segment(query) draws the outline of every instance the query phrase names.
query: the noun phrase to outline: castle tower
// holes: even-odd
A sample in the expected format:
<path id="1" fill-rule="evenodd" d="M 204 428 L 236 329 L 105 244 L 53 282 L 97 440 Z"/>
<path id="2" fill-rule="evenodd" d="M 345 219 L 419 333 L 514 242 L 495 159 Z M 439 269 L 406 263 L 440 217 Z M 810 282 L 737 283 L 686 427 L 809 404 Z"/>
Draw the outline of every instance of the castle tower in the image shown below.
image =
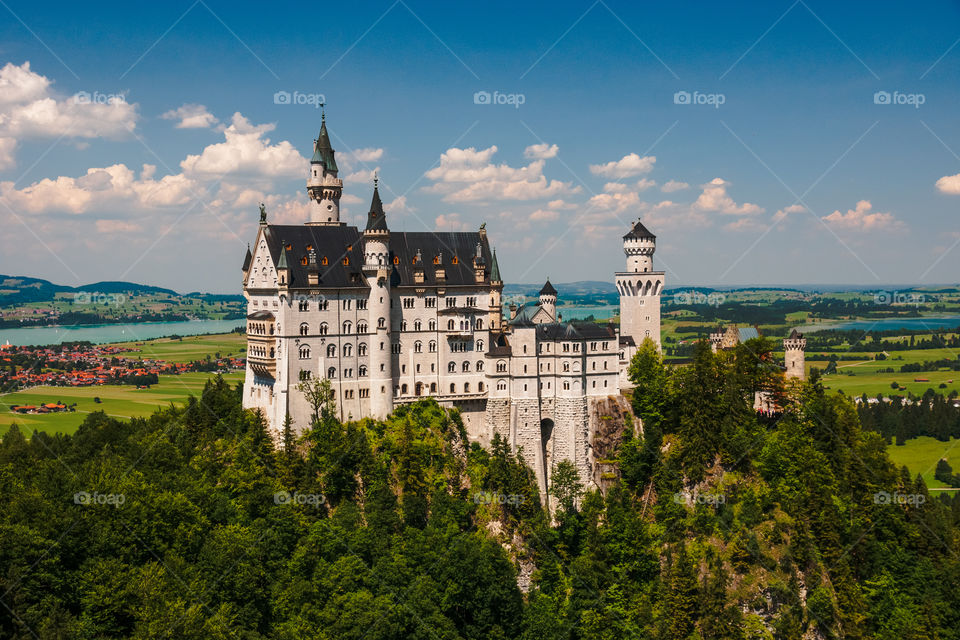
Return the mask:
<path id="1" fill-rule="evenodd" d="M 324 113 L 320 132 L 314 143 L 314 152 L 310 165 L 310 171 L 307 181 L 307 190 L 310 201 L 310 211 L 308 224 L 315 225 L 341 225 L 340 218 L 339 206 L 343 185 L 342 180 L 337 178 L 338 170 L 335 159 L 335 153 L 331 145 L 325 122 Z"/>
<path id="2" fill-rule="evenodd" d="M 541 308 L 549 313 L 553 323 L 557 321 L 556 307 L 557 297 L 557 291 L 550 282 L 549 277 L 539 293 L 539 301 Z"/>
<path id="3" fill-rule="evenodd" d="M 620 338 L 630 336 L 638 347 L 648 336 L 660 347 L 660 319 L 661 297 L 664 281 L 664 272 L 653 270 L 653 256 L 656 246 L 655 236 L 638 220 L 630 231 L 623 238 L 623 245 L 626 258 L 626 270 L 615 274 L 616 284 L 620 294 Z"/>
<path id="4" fill-rule="evenodd" d="M 785 378 L 796 378 L 800 380 L 805 380 L 805 351 L 806 341 L 803 335 L 794 329 L 789 336 L 783 342 L 785 354 Z"/>
<path id="5" fill-rule="evenodd" d="M 491 287 L 491 295 L 489 309 L 489 324 L 492 329 L 498 331 L 502 330 L 503 326 L 502 294 L 503 286 L 495 249 L 492 252 L 490 275 Z"/>
<path id="6" fill-rule="evenodd" d="M 373 418 L 384 419 L 393 409 L 393 394 L 390 288 L 389 239 L 390 235 L 385 219 L 385 215 L 375 178 L 375 186 L 367 222 L 363 235 L 363 248 L 364 258 L 363 273 L 369 287 L 368 310 L 368 330 L 371 337 L 369 344 L 370 413 Z"/>

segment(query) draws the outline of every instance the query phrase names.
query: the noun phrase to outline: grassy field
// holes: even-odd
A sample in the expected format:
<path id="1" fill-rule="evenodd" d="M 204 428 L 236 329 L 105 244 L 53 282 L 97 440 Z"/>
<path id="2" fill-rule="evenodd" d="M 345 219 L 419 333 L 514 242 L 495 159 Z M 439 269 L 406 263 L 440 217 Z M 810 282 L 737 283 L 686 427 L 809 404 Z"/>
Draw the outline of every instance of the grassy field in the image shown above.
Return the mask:
<path id="1" fill-rule="evenodd" d="M 5 433 L 11 424 L 17 423 L 25 433 L 31 433 L 35 430 L 51 433 L 73 433 L 89 413 L 102 410 L 109 415 L 119 418 L 141 417 L 150 415 L 159 407 L 167 406 L 171 403 L 182 404 L 190 394 L 198 396 L 204 385 L 214 374 L 204 373 L 190 373 L 179 375 L 160 375 L 160 382 L 149 389 L 137 389 L 132 386 L 120 386 L 110 385 L 74 388 L 70 387 L 37 387 L 0 396 L 0 433 Z M 9 405 L 50 403 L 60 401 L 69 405 L 77 403 L 76 412 L 42 415 L 18 415 L 9 411 Z M 243 380 L 243 372 L 233 372 L 223 376 L 232 385 Z M 93 397 L 99 397 L 102 403 L 96 403 Z"/>
<path id="2" fill-rule="evenodd" d="M 933 488 L 942 488 L 947 486 L 933 478 L 937 462 L 942 458 L 946 458 L 954 469 L 960 468 L 960 440 L 953 439 L 948 443 L 939 441 L 930 437 L 919 437 L 908 441 L 902 446 L 890 445 L 887 450 L 893 462 L 899 466 L 905 465 L 914 477 L 918 474 L 922 475 L 928 487 Z"/>
<path id="3" fill-rule="evenodd" d="M 190 362 L 204 359 L 209 354 L 212 358 L 218 353 L 223 357 L 233 356 L 238 357 L 245 357 L 246 341 L 245 334 L 232 333 L 212 335 L 184 337 L 178 340 L 167 338 L 138 342 L 117 343 L 117 346 L 131 348 L 137 350 L 143 358 L 156 359 L 172 362 Z M 136 357 L 136 354 L 125 354 L 129 357 Z"/>

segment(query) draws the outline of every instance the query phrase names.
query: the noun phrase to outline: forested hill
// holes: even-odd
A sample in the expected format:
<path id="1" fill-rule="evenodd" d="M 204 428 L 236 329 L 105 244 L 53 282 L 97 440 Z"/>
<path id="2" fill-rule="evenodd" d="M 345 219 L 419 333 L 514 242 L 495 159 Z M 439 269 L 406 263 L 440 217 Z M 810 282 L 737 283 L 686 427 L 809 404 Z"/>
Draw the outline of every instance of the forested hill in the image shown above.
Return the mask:
<path id="1" fill-rule="evenodd" d="M 954 639 L 960 631 L 959 499 L 935 497 L 888 461 L 880 435 L 862 431 L 853 404 L 840 395 L 827 396 L 818 382 L 784 390 L 781 377 L 763 364 L 770 345 L 761 339 L 716 356 L 703 344 L 690 365 L 667 372 L 654 348 L 642 348 L 631 371 L 640 385 L 632 400 L 646 427 L 642 438 L 626 434 L 614 461 L 621 477 L 606 494 L 583 493 L 569 464 L 554 469 L 553 519 L 542 506 L 530 473 L 499 439 L 487 450 L 467 443 L 460 418 L 428 400 L 398 409 L 387 421 L 337 422 L 322 383 L 311 388 L 319 419 L 299 440 L 289 433 L 275 447 L 258 416 L 241 410 L 240 391 L 218 380 L 188 404 L 128 422 L 93 413 L 73 437 L 33 435 L 31 439 L 12 429 L 0 443 L 0 600 L 0 638 L 364 638 L 684 639 L 811 638 Z M 788 410 L 766 418 L 751 411 L 753 392 L 762 387 Z"/>

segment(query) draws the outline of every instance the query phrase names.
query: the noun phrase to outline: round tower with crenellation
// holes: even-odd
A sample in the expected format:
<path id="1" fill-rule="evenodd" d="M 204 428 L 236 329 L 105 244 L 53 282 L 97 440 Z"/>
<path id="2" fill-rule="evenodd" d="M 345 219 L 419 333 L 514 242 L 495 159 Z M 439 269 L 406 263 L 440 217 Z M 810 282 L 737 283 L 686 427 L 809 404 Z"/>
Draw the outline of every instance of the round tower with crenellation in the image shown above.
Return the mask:
<path id="1" fill-rule="evenodd" d="M 801 380 L 805 380 L 805 353 L 806 341 L 803 335 L 794 329 L 788 337 L 783 342 L 784 349 L 785 375 L 786 378 L 795 378 Z"/>
<path id="2" fill-rule="evenodd" d="M 393 387 L 392 360 L 390 287 L 391 266 L 389 262 L 389 247 L 390 233 L 386 223 L 382 202 L 375 182 L 375 186 L 366 227 L 363 233 L 363 248 L 364 258 L 363 273 L 369 287 L 368 307 L 368 330 L 371 337 L 369 343 L 370 412 L 373 417 L 383 420 L 393 409 Z"/>

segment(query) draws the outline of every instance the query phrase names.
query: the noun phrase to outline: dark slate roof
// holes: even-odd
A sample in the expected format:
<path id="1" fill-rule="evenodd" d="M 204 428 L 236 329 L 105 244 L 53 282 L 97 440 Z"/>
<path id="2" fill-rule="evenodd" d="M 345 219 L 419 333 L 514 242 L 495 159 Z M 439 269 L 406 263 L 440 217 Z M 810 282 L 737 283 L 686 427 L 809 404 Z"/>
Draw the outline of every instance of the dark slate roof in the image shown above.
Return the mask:
<path id="1" fill-rule="evenodd" d="M 265 310 L 261 310 L 252 313 L 247 316 L 247 319 L 254 320 L 263 320 L 268 319 L 273 320 L 275 316 L 270 312 Z"/>
<path id="2" fill-rule="evenodd" d="M 321 129 L 315 144 L 315 151 L 311 162 L 318 162 L 324 165 L 327 171 L 332 172 L 337 172 L 338 170 L 335 160 L 335 153 L 331 145 L 324 118 Z"/>
<path id="3" fill-rule="evenodd" d="M 316 253 L 319 266 L 319 287 L 347 287 L 366 288 L 366 281 L 362 274 L 364 241 L 361 232 L 354 226 L 298 225 L 267 225 L 263 234 L 275 265 L 281 258 L 281 242 L 292 246 L 287 259 L 290 287 L 307 287 L 307 265 L 302 264 L 302 259 L 308 256 L 307 245 L 311 245 Z M 420 249 L 423 258 L 424 286 L 439 286 L 477 285 L 472 264 L 477 242 L 481 242 L 481 251 L 488 264 L 491 255 L 489 245 L 479 232 L 391 232 L 389 242 L 391 266 L 396 256 L 399 263 L 393 266 L 390 286 L 415 286 L 413 258 Z M 439 282 L 436 277 L 437 265 L 433 264 L 434 257 L 441 254 L 446 278 Z M 454 255 L 458 258 L 458 264 L 452 264 Z M 348 259 L 349 265 L 343 265 L 344 257 Z M 489 285 L 489 277 L 483 281 Z M 323 265 L 324 257 L 329 263 Z"/>
<path id="4" fill-rule="evenodd" d="M 246 254 L 243 262 L 242 271 L 246 272 L 249 268 L 252 259 L 252 255 L 250 250 L 250 246 L 248 243 Z"/>
<path id="5" fill-rule="evenodd" d="M 540 304 L 538 303 L 525 303 L 520 306 L 515 316 L 509 320 L 508 324 L 520 326 L 525 325 L 531 325 L 533 317 L 541 308 Z"/>
<path id="6" fill-rule="evenodd" d="M 632 336 L 628 335 L 623 335 L 619 337 L 619 342 L 620 346 L 637 346 Z"/>
<path id="7" fill-rule="evenodd" d="M 757 329 L 753 327 L 748 327 L 744 328 L 738 328 L 738 336 L 741 343 L 745 342 L 751 339 L 760 338 L 759 333 Z"/>
<path id="8" fill-rule="evenodd" d="M 537 326 L 537 335 L 539 339 L 548 340 L 609 340 L 615 337 L 615 330 L 608 324 L 600 324 L 589 322 L 571 322 L 567 323 L 544 323 Z"/>
<path id="9" fill-rule="evenodd" d="M 557 291 L 550 282 L 548 278 L 545 284 L 538 294 L 541 296 L 548 295 L 557 296 Z"/>
<path id="10" fill-rule="evenodd" d="M 792 340 L 797 339 L 801 339 L 803 338 L 803 334 L 798 332 L 796 328 L 794 328 L 789 335 L 788 339 Z"/>
<path id="11" fill-rule="evenodd" d="M 655 239 L 656 236 L 653 234 L 638 220 L 630 231 L 623 237 L 624 239 L 633 238 L 641 239 L 646 238 Z"/>
<path id="12" fill-rule="evenodd" d="M 375 187 L 369 212 L 368 213 L 368 218 L 365 230 L 370 231 L 388 231 L 385 215 L 381 199 L 377 187 Z"/>

